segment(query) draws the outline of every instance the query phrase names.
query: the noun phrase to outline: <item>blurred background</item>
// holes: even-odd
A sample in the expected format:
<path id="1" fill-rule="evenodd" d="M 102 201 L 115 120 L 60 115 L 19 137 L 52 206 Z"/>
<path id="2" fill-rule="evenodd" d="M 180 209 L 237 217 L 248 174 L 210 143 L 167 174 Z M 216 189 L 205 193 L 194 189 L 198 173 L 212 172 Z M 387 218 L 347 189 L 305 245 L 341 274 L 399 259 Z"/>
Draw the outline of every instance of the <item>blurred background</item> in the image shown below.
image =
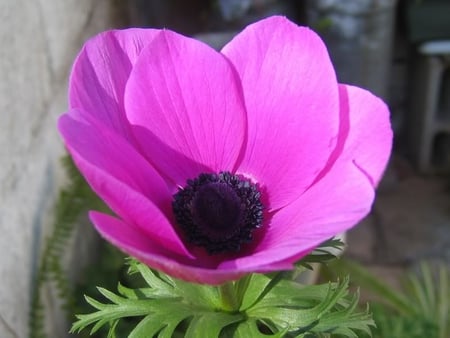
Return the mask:
<path id="1" fill-rule="evenodd" d="M 39 279 L 42 259 L 47 253 L 46 241 L 54 234 L 55 204 L 67 178 L 60 161 L 65 152 L 56 131 L 56 119 L 66 108 L 68 75 L 74 58 L 86 39 L 103 30 L 134 26 L 167 28 L 198 38 L 219 49 L 246 25 L 270 15 L 281 14 L 301 25 L 308 25 L 321 35 L 327 45 L 340 82 L 354 84 L 368 89 L 384 99 L 389 104 L 395 136 L 394 152 L 371 214 L 357 227 L 347 234 L 345 257 L 362 264 L 378 277 L 396 290 L 406 269 L 416 269 L 422 260 L 450 267 L 450 1 L 446 0 L 284 0 L 166 0 L 66 0 L 14 1 L 0 0 L 0 234 L 0 272 L 2 284 L 0 291 L 0 338 L 27 337 L 34 329 L 29 327 L 29 313 Z M 80 280 L 87 263 L 99 258 L 94 252 L 98 241 L 89 224 L 82 223 L 70 232 L 63 249 L 64 261 L 61 272 L 69 274 L 69 288 Z M 45 304 L 45 328 L 49 337 L 65 337 L 67 330 L 67 322 L 58 294 L 62 290 L 51 283 L 39 293 Z"/>

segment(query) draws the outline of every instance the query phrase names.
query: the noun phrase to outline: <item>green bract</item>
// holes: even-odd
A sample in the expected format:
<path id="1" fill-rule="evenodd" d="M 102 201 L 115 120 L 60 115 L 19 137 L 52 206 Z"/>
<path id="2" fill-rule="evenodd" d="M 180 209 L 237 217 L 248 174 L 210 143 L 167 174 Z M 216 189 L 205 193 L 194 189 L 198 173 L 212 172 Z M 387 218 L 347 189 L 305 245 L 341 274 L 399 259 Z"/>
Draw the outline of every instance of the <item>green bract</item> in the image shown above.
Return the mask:
<path id="1" fill-rule="evenodd" d="M 358 337 L 357 332 L 361 331 L 370 335 L 370 326 L 375 326 L 368 311 L 360 312 L 356 309 L 359 297 L 357 293 L 351 296 L 348 291 L 348 279 L 321 285 L 303 285 L 291 279 L 292 274 L 283 272 L 270 275 L 252 274 L 234 282 L 230 282 L 218 287 L 188 283 L 168 276 L 152 269 L 136 260 L 129 259 L 129 274 L 140 274 L 144 282 L 143 287 L 133 289 L 118 285 L 118 295 L 99 287 L 100 292 L 108 301 L 104 303 L 87 296 L 87 302 L 97 310 L 93 313 L 78 315 L 78 321 L 72 326 L 72 332 L 80 331 L 88 326 L 92 326 L 91 335 L 105 325 L 109 326 L 108 337 L 115 337 L 115 331 L 121 319 L 129 317 L 140 317 L 140 321 L 129 334 L 129 338 L 143 338 L 156 337 L 160 338 L 179 337 L 205 338 L 220 337 L 330 337 L 335 334 L 348 337 Z M 321 249 L 308 256 L 300 265 L 330 259 L 330 255 Z M 329 240 L 326 245 L 336 246 L 338 242 Z M 306 269 L 300 266 L 299 270 Z"/>

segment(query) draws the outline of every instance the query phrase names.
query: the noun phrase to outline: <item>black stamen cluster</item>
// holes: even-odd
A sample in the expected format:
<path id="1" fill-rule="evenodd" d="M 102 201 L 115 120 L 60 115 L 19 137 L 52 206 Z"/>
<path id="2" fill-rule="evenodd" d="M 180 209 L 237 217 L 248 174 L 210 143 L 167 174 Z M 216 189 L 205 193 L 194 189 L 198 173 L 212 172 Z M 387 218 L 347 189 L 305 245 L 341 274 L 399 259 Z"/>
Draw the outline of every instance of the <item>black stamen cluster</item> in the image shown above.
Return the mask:
<path id="1" fill-rule="evenodd" d="M 205 248 L 209 254 L 231 253 L 238 252 L 241 248 L 242 244 L 251 242 L 253 230 L 262 226 L 263 216 L 263 206 L 261 202 L 261 195 L 256 185 L 243 177 L 226 172 L 221 172 L 217 174 L 200 174 L 197 178 L 187 181 L 187 185 L 175 194 L 172 206 L 176 221 L 190 243 Z"/>

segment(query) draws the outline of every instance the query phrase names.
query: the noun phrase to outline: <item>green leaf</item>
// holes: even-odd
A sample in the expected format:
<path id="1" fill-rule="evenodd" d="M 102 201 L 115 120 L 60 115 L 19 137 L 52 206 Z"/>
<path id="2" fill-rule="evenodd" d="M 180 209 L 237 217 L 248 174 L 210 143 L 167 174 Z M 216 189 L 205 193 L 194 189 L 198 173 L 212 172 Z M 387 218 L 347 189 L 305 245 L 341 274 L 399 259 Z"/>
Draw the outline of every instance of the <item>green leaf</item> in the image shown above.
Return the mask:
<path id="1" fill-rule="evenodd" d="M 246 321 L 239 324 L 235 332 L 234 333 L 233 338 L 271 338 L 269 337 L 275 338 L 279 338 L 283 337 L 286 333 L 287 329 L 283 330 L 271 335 L 269 334 L 265 334 L 261 333 L 258 327 L 258 321 L 255 319 L 250 319 Z"/>
<path id="2" fill-rule="evenodd" d="M 343 260 L 332 264 L 331 268 L 339 273 L 350 273 L 353 280 L 368 292 L 375 294 L 382 304 L 374 304 L 374 317 L 378 327 L 374 331 L 375 337 L 382 338 L 388 336 L 394 338 L 411 337 L 409 338 L 430 337 L 446 338 L 450 336 L 450 294 L 448 286 L 450 279 L 450 269 L 442 265 L 437 269 L 433 269 L 431 264 L 422 263 L 418 272 L 409 274 L 403 286 L 403 291 L 399 291 L 386 284 L 362 266 Z"/>
<path id="3" fill-rule="evenodd" d="M 135 261 L 130 261 L 130 272 L 141 276 L 145 286 L 133 289 L 119 284 L 117 294 L 102 288 L 97 288 L 108 303 L 103 303 L 90 297 L 86 297 L 87 302 L 97 310 L 92 313 L 78 316 L 78 321 L 72 326 L 72 332 L 78 331 L 92 324 L 91 333 L 95 332 L 105 325 L 109 325 L 109 334 L 112 338 L 120 319 L 128 317 L 142 317 L 137 325 L 131 330 L 129 337 L 135 338 L 150 337 L 166 338 L 182 336 L 190 338 L 195 337 L 281 337 L 286 334 L 290 337 L 305 337 L 309 334 L 326 337 L 326 333 L 332 332 L 353 337 L 356 329 L 367 333 L 372 322 L 368 313 L 356 313 L 357 295 L 352 298 L 348 298 L 348 279 L 333 284 L 304 286 L 286 279 L 287 275 L 282 272 L 270 276 L 257 274 L 246 276 L 243 280 L 216 287 L 212 286 L 192 284 L 172 278 L 149 268 Z M 232 297 L 227 306 L 223 304 L 226 300 L 220 297 Z M 241 306 L 231 306 L 237 299 Z M 162 292 L 156 292 L 157 286 L 161 287 Z"/>
<path id="4" fill-rule="evenodd" d="M 304 309 L 304 308 L 292 306 L 288 307 L 264 307 L 256 306 L 248 310 L 247 313 L 250 317 L 257 318 L 266 318 L 276 323 L 281 327 L 291 326 L 289 327 L 302 328 L 309 327 L 318 321 L 322 316 L 326 312 L 335 305 L 340 298 L 346 295 L 347 291 L 346 290 L 348 281 L 346 279 L 344 282 L 339 284 L 337 288 L 333 289 L 331 285 L 329 286 L 328 291 L 323 301 L 311 308 Z"/>
<path id="5" fill-rule="evenodd" d="M 219 337 L 220 333 L 224 327 L 237 322 L 244 320 L 244 316 L 241 314 L 234 314 L 236 315 L 220 312 L 211 312 L 201 315 L 195 316 L 189 325 L 184 338 L 204 338 Z"/>
<path id="6" fill-rule="evenodd" d="M 145 280 L 146 284 L 152 289 L 156 296 L 160 295 L 160 296 L 164 297 L 169 296 L 173 296 L 173 284 L 166 279 L 160 276 L 160 274 L 154 271 L 147 266 L 133 259 L 129 259 L 127 264 L 130 264 L 130 273 L 139 273 L 141 277 Z"/>
<path id="7" fill-rule="evenodd" d="M 438 313 L 439 338 L 444 338 L 450 336 L 450 290 L 449 286 L 450 282 L 450 271 L 443 266 L 440 266 L 439 273 L 439 289 L 437 292 L 439 296 Z"/>
<path id="8" fill-rule="evenodd" d="M 144 337 L 142 338 L 153 337 L 147 332 L 151 332 L 153 335 L 159 332 L 158 337 L 170 337 L 181 322 L 191 317 L 196 313 L 202 310 L 186 304 L 175 301 L 176 302 L 168 302 L 164 304 L 153 304 L 156 306 L 152 309 L 152 313 L 144 318 L 132 331 L 129 336 L 131 338 Z"/>
<path id="9" fill-rule="evenodd" d="M 115 331 L 119 322 L 120 321 L 116 320 L 111 323 L 109 323 L 110 325 L 110 327 L 108 331 L 107 338 L 116 338 L 116 336 Z"/>
<path id="10" fill-rule="evenodd" d="M 398 293 L 397 291 L 393 289 L 387 284 L 381 281 L 366 269 L 353 262 L 347 260 L 341 259 L 333 262 L 330 268 L 339 275 L 351 275 L 353 283 L 378 295 L 387 301 L 401 313 L 409 313 L 413 306 L 407 297 Z"/>
<path id="11" fill-rule="evenodd" d="M 189 302 L 196 304 L 203 304 L 206 308 L 217 309 L 221 308 L 221 303 L 218 291 L 216 287 L 206 285 L 194 284 L 186 282 L 179 280 L 174 280 L 174 291 L 181 297 L 185 298 Z"/>
<path id="12" fill-rule="evenodd" d="M 164 321 L 165 320 L 164 315 L 160 314 L 149 314 L 142 320 L 139 323 L 132 331 L 127 338 L 146 338 L 153 337 L 157 333 L 165 326 Z"/>
<path id="13" fill-rule="evenodd" d="M 309 254 L 303 258 L 295 264 L 295 269 L 291 271 L 288 275 L 290 275 L 291 279 L 296 279 L 305 269 L 313 271 L 314 269 L 313 265 L 322 264 L 326 264 L 335 259 L 337 256 L 343 249 L 345 245 L 340 239 L 336 238 L 332 238 L 322 243 Z"/>
<path id="14" fill-rule="evenodd" d="M 241 301 L 239 310 L 244 311 L 246 310 L 256 303 L 264 294 L 264 292 L 268 286 L 270 284 L 271 280 L 268 276 L 260 274 L 252 274 L 244 279 L 245 285 L 242 285 L 242 287 L 240 282 L 238 282 L 238 292 L 240 296 Z"/>
<path id="15" fill-rule="evenodd" d="M 322 333 L 331 332 L 350 337 L 357 337 L 355 331 L 361 331 L 370 334 L 370 326 L 375 325 L 368 312 L 358 313 L 356 309 L 359 297 L 357 293 L 351 299 L 347 299 L 348 291 L 348 279 L 344 279 L 342 282 L 319 285 L 303 286 L 291 281 L 281 281 L 275 286 L 258 302 L 246 311 L 249 317 L 274 323 L 279 330 L 289 327 L 289 335 L 300 336 L 307 333 Z"/>
<path id="16" fill-rule="evenodd" d="M 368 311 L 368 308 L 365 312 L 359 313 L 355 313 L 359 298 L 359 294 L 355 294 L 349 306 L 343 308 L 326 314 L 321 318 L 317 326 L 312 330 L 316 332 L 330 332 L 343 335 L 349 337 L 357 337 L 354 331 L 359 331 L 364 332 L 369 336 L 371 332 L 370 327 L 374 327 L 375 323 Z"/>
<path id="17" fill-rule="evenodd" d="M 426 322 L 434 324 L 439 330 L 439 338 L 450 336 L 450 313 L 449 309 L 450 297 L 450 292 L 448 286 L 450 279 L 450 270 L 443 265 L 439 266 L 439 269 L 432 270 L 431 266 L 426 263 L 421 263 L 419 273 L 409 275 L 405 286 L 406 292 L 410 294 L 410 299 L 413 306 L 410 311 L 412 316 L 426 318 Z"/>
<path id="18" fill-rule="evenodd" d="M 286 280 L 282 280 L 263 298 L 254 307 L 265 307 L 290 306 L 294 305 L 305 308 L 313 306 L 323 299 L 324 295 L 326 295 L 330 287 L 334 288 L 338 285 L 336 283 L 316 285 L 303 285 L 293 281 Z M 343 306 L 349 303 L 347 299 L 341 298 L 337 303 Z"/>
<path id="19" fill-rule="evenodd" d="M 91 330 L 91 334 L 95 333 L 103 326 L 108 323 L 121 318 L 133 316 L 141 316 L 150 312 L 151 307 L 149 303 L 146 304 L 141 301 L 138 301 L 134 299 L 128 304 L 126 299 L 121 299 L 123 300 L 116 299 L 116 304 L 105 304 L 86 296 L 86 301 L 92 306 L 98 310 L 98 311 L 88 314 L 77 315 L 77 321 L 72 325 L 71 332 L 79 332 L 86 327 L 92 324 L 95 324 Z"/>

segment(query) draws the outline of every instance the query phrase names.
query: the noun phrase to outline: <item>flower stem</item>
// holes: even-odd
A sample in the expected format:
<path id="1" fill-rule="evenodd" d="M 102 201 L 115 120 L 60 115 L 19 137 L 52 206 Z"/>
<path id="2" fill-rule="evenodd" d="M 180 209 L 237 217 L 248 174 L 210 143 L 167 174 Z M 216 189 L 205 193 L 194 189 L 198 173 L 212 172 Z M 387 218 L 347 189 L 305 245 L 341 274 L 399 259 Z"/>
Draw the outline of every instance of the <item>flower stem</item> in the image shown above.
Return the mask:
<path id="1" fill-rule="evenodd" d="M 239 305 L 237 300 L 237 296 L 235 290 L 234 283 L 232 282 L 228 282 L 223 284 L 218 287 L 220 297 L 223 310 L 224 310 L 228 312 L 234 312 L 238 310 L 239 309 Z"/>

